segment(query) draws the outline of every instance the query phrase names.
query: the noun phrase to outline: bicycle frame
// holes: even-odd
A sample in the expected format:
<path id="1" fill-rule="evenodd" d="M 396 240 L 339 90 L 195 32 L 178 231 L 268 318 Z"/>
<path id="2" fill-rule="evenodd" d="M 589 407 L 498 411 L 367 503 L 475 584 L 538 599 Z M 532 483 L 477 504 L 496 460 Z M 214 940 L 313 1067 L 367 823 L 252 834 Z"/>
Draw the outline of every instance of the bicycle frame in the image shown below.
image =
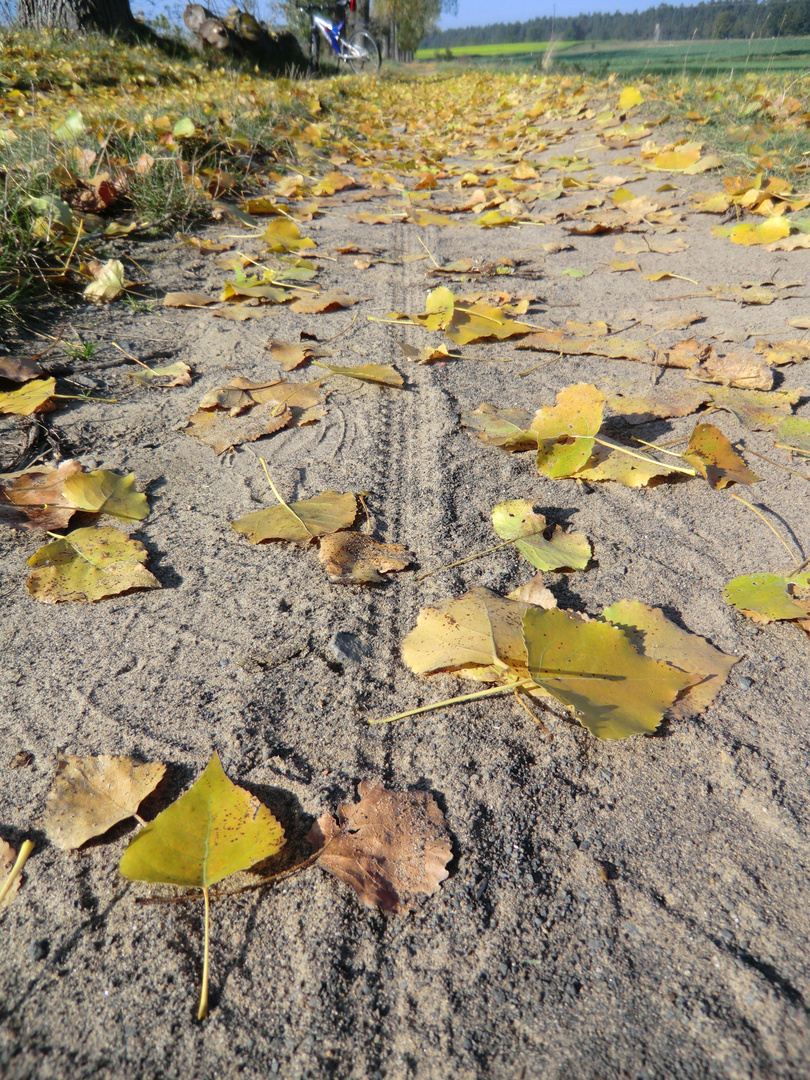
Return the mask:
<path id="1" fill-rule="evenodd" d="M 343 54 L 341 47 L 341 42 L 346 24 L 344 19 L 339 22 L 334 24 L 322 16 L 313 12 L 312 18 L 313 24 L 331 47 L 335 54 L 342 58 Z"/>

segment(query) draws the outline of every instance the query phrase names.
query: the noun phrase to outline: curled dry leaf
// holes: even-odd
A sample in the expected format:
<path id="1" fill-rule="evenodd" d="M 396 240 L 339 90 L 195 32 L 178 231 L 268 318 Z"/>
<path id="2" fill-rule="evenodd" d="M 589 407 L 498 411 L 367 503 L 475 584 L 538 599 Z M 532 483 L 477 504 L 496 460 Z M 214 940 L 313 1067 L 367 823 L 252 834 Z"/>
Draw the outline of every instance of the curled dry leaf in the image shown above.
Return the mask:
<path id="1" fill-rule="evenodd" d="M 27 580 L 28 591 L 36 599 L 44 603 L 95 601 L 103 597 L 141 588 L 160 588 L 160 583 L 144 566 L 149 554 L 142 544 L 113 528 L 84 528 L 75 530 L 64 537 L 40 548 L 28 561 L 28 565 L 35 568 Z"/>
<path id="2" fill-rule="evenodd" d="M 191 369 L 189 365 L 179 361 L 162 368 L 142 368 L 128 374 L 133 381 L 142 386 L 147 386 L 155 379 L 169 378 L 170 382 L 159 384 L 165 387 L 188 386 L 192 385 Z"/>
<path id="3" fill-rule="evenodd" d="M 36 362 L 31 359 L 0 356 L 0 378 L 15 382 L 22 383 L 42 375 L 42 370 Z"/>
<path id="4" fill-rule="evenodd" d="M 548 588 L 544 585 L 542 572 L 538 571 L 530 581 L 514 590 L 508 594 L 508 599 L 524 604 L 530 604 L 546 610 L 550 610 L 557 607 L 557 600 Z"/>
<path id="5" fill-rule="evenodd" d="M 391 572 L 404 570 L 413 563 L 413 556 L 403 545 L 379 542 L 364 534 L 353 532 L 343 532 L 325 537 L 320 541 L 319 557 L 330 580 L 335 583 L 348 584 L 382 583 L 387 579 L 381 575 Z"/>
<path id="6" fill-rule="evenodd" d="M 284 370 L 289 371 L 297 368 L 311 359 L 331 355 L 330 350 L 320 349 L 314 345 L 302 342 L 298 343 L 290 343 L 272 339 L 265 346 L 270 352 L 273 360 L 280 364 Z"/>
<path id="7" fill-rule="evenodd" d="M 378 783 L 363 781 L 358 786 L 360 802 L 341 804 L 338 809 L 339 825 L 329 813 L 319 818 L 307 837 L 318 855 L 318 865 L 351 886 L 364 904 L 392 912 L 402 912 L 415 908 L 421 898 L 435 893 L 448 875 L 447 865 L 452 857 L 452 845 L 444 816 L 435 800 L 429 793 L 421 791 L 398 792 L 387 790 Z"/>
<path id="8" fill-rule="evenodd" d="M 143 799 L 153 791 L 164 775 L 166 767 L 163 763 L 140 763 L 130 758 L 104 755 L 84 758 L 58 755 L 56 775 L 47 797 L 43 825 L 48 839 L 63 851 L 77 848 L 93 837 L 101 835 L 118 823 L 134 815 Z"/>
<path id="9" fill-rule="evenodd" d="M 446 345 L 435 346 L 427 346 L 421 349 L 417 349 L 407 343 L 401 342 L 400 347 L 405 357 L 409 360 L 417 363 L 421 365 L 437 362 L 442 362 L 452 359 L 460 359 L 459 355 L 451 353 L 448 349 Z"/>
<path id="10" fill-rule="evenodd" d="M 84 290 L 83 294 L 86 300 L 96 303 L 103 303 L 110 302 L 123 292 L 126 286 L 124 274 L 124 267 L 120 260 L 111 259 L 102 265 L 98 264 L 91 264 L 91 270 L 94 279 Z"/>
<path id="11" fill-rule="evenodd" d="M 57 468 L 50 466 L 41 466 L 22 473 L 6 476 L 0 475 L 0 522 L 10 525 L 52 530 L 65 527 L 77 509 L 61 492 L 66 479 L 82 471 L 78 461 L 71 459 L 64 462 Z"/>
<path id="12" fill-rule="evenodd" d="M 734 482 L 748 484 L 756 483 L 760 478 L 750 470 L 725 436 L 713 425 L 704 423 L 697 425 L 692 435 L 687 450 L 682 454 L 683 459 L 693 465 L 707 480 L 710 486 L 715 489 L 722 489 Z"/>
<path id="13" fill-rule="evenodd" d="M 341 494 L 334 491 L 327 491 L 309 499 L 271 507 L 250 513 L 230 523 L 234 530 L 247 536 L 252 544 L 268 540 L 306 541 L 349 528 L 355 520 L 357 503 L 353 493 Z"/>
<path id="14" fill-rule="evenodd" d="M 713 349 L 709 349 L 701 366 L 692 367 L 687 373 L 686 377 L 745 389 L 767 391 L 772 389 L 774 381 L 774 374 L 770 365 L 764 357 L 747 350 L 734 350 L 722 356 L 717 355 Z"/>

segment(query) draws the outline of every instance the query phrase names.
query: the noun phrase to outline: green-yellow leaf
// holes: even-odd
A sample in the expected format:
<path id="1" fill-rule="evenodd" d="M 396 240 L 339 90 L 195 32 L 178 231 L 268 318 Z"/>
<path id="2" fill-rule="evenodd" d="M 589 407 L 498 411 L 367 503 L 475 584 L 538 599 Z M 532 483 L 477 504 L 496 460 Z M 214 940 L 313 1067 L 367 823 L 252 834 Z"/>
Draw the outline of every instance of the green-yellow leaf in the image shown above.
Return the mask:
<path id="1" fill-rule="evenodd" d="M 604 395 L 591 384 L 578 384 L 564 388 L 558 393 L 555 406 L 543 406 L 536 415 L 530 428 L 537 433 L 538 441 L 537 469 L 540 473 L 549 478 L 569 477 L 585 465 L 593 451 L 594 439 L 602 424 Z"/>
<path id="2" fill-rule="evenodd" d="M 497 410 L 487 403 L 482 403 L 476 410 L 461 415 L 461 425 L 473 431 L 482 439 L 488 443 L 499 446 L 510 452 L 521 451 L 538 448 L 538 434 L 530 427 L 533 418 L 531 413 L 520 410 Z"/>
<path id="3" fill-rule="evenodd" d="M 65 601 L 92 601 L 138 588 L 160 588 L 160 583 L 143 565 L 149 557 L 145 547 L 114 528 L 84 528 L 75 530 L 64 537 L 40 548 L 28 561 L 28 565 L 35 568 L 27 581 L 28 592 L 42 603 L 55 603 Z"/>
<path id="4" fill-rule="evenodd" d="M 111 471 L 101 469 L 88 473 L 76 473 L 65 480 L 62 489 L 63 496 L 77 509 L 99 514 L 108 514 L 124 520 L 143 520 L 148 516 L 150 508 L 146 496 L 134 490 L 135 477 L 133 473 L 123 476 Z"/>
<path id="5" fill-rule="evenodd" d="M 69 110 L 64 120 L 53 132 L 53 137 L 60 142 L 72 141 L 85 133 L 82 112 L 76 108 Z"/>
<path id="6" fill-rule="evenodd" d="M 677 719 L 700 713 L 711 704 L 724 684 L 732 667 L 739 661 L 739 657 L 730 656 L 717 649 L 703 638 L 680 627 L 666 618 L 661 610 L 636 601 L 625 600 L 614 604 L 603 612 L 602 619 L 624 629 L 634 646 L 645 655 L 674 666 L 695 676 L 696 682 L 681 695 L 669 710 Z"/>
<path id="7" fill-rule="evenodd" d="M 176 137 L 185 138 L 192 137 L 196 134 L 196 129 L 193 122 L 190 118 L 186 117 L 179 120 L 174 124 L 172 133 Z"/>
<path id="8" fill-rule="evenodd" d="M 712 234 L 719 237 L 727 237 L 734 243 L 748 246 L 770 244 L 788 236 L 791 231 L 790 222 L 782 216 L 773 216 L 758 224 L 751 222 L 741 222 L 733 225 L 712 227 Z"/>
<path id="9" fill-rule="evenodd" d="M 545 611 L 529 607 L 522 619 L 530 676 L 548 692 L 575 711 L 580 722 L 599 739 L 620 739 L 634 734 L 654 732 L 680 692 L 699 679 L 640 653 L 634 648 L 625 632 L 616 626 L 600 622 L 586 622 L 556 609 Z"/>
<path id="10" fill-rule="evenodd" d="M 136 835 L 126 850 L 120 864 L 120 872 L 128 879 L 190 887 L 205 888 L 276 853 L 284 843 L 284 830 L 271 812 L 253 795 L 232 783 L 223 771 L 218 754 L 214 753 L 205 770 L 190 790 L 160 814 Z"/>
<path id="11" fill-rule="evenodd" d="M 592 554 L 591 544 L 583 534 L 567 533 L 557 525 L 550 539 L 545 539 L 546 518 L 536 511 L 529 500 L 517 499 L 500 503 L 492 510 L 492 522 L 496 534 L 505 541 L 514 541 L 517 548 L 533 566 L 542 571 L 549 571 L 566 568 L 571 569 L 585 569 Z"/>
<path id="12" fill-rule="evenodd" d="M 268 540 L 308 541 L 316 537 L 333 533 L 351 526 L 356 516 L 356 500 L 353 493 L 341 494 L 334 491 L 327 491 L 309 499 L 262 509 L 240 517 L 231 523 L 233 530 L 246 535 L 253 544 Z"/>
<path id="13" fill-rule="evenodd" d="M 0 394 L 0 413 L 28 416 L 38 412 L 50 411 L 54 407 L 49 399 L 55 394 L 56 378 L 51 377 L 43 379 L 32 380 L 17 390 Z"/>
<path id="14" fill-rule="evenodd" d="M 327 364 L 319 362 L 318 366 L 324 367 L 334 374 L 346 376 L 361 381 L 401 388 L 404 384 L 404 380 L 394 367 L 390 365 L 369 364 L 349 367 Z"/>
<path id="15" fill-rule="evenodd" d="M 756 574 L 737 577 L 724 587 L 724 597 L 732 606 L 755 621 L 765 623 L 777 620 L 805 619 L 810 617 L 810 574 L 802 574 L 789 577 L 773 574 Z"/>
<path id="16" fill-rule="evenodd" d="M 276 217 L 269 222 L 262 236 L 269 249 L 276 252 L 287 252 L 315 248 L 315 242 L 310 238 L 302 237 L 297 224 L 286 217 Z"/>

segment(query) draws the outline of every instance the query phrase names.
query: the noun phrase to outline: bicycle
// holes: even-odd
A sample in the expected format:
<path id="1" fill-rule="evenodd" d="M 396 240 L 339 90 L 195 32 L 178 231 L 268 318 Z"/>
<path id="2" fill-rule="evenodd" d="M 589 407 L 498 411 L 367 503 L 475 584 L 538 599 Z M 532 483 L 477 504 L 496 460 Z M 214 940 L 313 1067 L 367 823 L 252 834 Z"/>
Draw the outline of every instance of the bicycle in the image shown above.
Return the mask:
<path id="1" fill-rule="evenodd" d="M 318 69 L 320 36 L 324 38 L 340 61 L 348 64 L 357 75 L 367 72 L 376 74 L 380 70 L 381 62 L 380 50 L 375 40 L 369 32 L 362 29 L 354 31 L 348 39 L 344 35 L 346 27 L 346 6 L 354 11 L 354 0 L 350 0 L 349 5 L 339 3 L 338 7 L 343 9 L 343 15 L 334 23 L 316 12 L 318 8 L 312 5 L 301 6 L 300 10 L 309 13 L 311 21 L 310 32 L 310 63 L 313 70 Z"/>

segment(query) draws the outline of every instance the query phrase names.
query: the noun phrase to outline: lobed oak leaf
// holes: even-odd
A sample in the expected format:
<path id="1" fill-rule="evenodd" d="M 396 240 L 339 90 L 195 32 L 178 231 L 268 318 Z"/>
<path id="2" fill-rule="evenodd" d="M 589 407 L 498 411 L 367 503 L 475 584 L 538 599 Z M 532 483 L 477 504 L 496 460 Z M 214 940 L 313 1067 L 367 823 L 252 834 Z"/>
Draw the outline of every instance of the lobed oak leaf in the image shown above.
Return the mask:
<path id="1" fill-rule="evenodd" d="M 381 543 L 364 534 L 353 532 L 342 532 L 326 536 L 320 541 L 319 558 L 330 580 L 335 583 L 350 584 L 382 583 L 387 580 L 383 574 L 406 569 L 413 561 L 413 556 L 404 546 L 397 544 Z"/>
<path id="2" fill-rule="evenodd" d="M 104 597 L 140 588 L 160 588 L 160 583 L 144 566 L 149 554 L 142 544 L 113 528 L 79 528 L 62 538 L 44 546 L 28 559 L 28 565 L 35 568 L 27 580 L 28 592 L 38 601 L 46 603 L 95 601 Z"/>
<path id="3" fill-rule="evenodd" d="M 414 909 L 421 898 L 435 893 L 448 875 L 447 865 L 452 857 L 452 845 L 444 816 L 435 800 L 429 793 L 421 791 L 397 792 L 385 789 L 381 784 L 364 781 L 358 785 L 359 802 L 339 805 L 338 811 L 339 825 L 329 812 L 317 820 L 307 838 L 314 848 L 319 866 L 351 886 L 364 904 L 397 913 Z"/>
<path id="4" fill-rule="evenodd" d="M 116 824 L 134 815 L 143 799 L 153 791 L 164 775 L 166 767 L 163 763 L 140 763 L 131 758 L 105 755 L 84 758 L 58 755 L 56 775 L 46 800 L 43 825 L 47 838 L 63 851 L 79 847 L 91 838 L 105 833 Z"/>

